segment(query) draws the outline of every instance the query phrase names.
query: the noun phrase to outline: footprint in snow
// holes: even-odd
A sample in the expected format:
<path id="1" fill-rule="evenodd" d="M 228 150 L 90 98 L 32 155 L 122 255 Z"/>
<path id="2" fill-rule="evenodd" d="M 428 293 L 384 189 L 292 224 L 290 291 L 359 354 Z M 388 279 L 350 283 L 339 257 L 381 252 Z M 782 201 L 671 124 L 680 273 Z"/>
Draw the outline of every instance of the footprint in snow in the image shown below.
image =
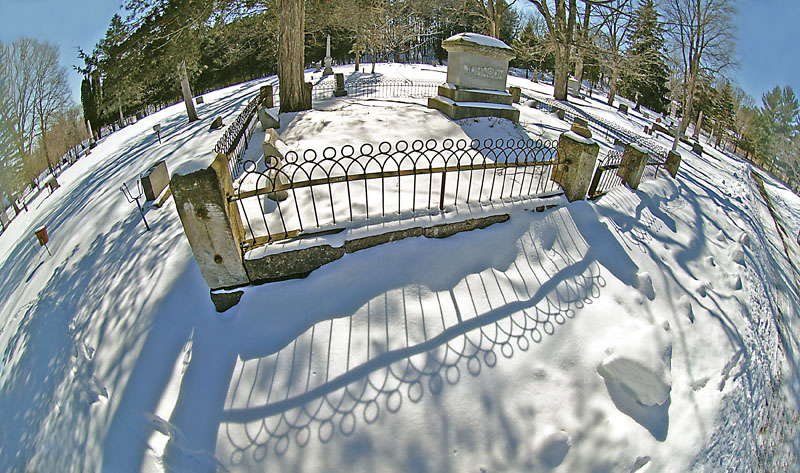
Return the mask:
<path id="1" fill-rule="evenodd" d="M 721 230 L 717 233 L 716 238 L 717 240 L 721 242 L 723 242 L 727 241 L 727 237 L 726 236 L 722 230 Z"/>
<path id="2" fill-rule="evenodd" d="M 749 247 L 750 243 L 750 238 L 748 234 L 744 232 L 742 232 L 737 239 L 738 243 L 739 243 L 744 246 Z"/>

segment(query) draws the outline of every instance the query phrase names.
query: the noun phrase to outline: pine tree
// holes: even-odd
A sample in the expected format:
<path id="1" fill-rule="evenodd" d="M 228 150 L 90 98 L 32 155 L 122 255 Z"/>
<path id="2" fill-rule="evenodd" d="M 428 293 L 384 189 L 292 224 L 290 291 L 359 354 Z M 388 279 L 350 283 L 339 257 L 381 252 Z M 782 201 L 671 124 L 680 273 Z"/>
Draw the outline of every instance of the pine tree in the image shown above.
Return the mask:
<path id="1" fill-rule="evenodd" d="M 637 101 L 637 106 L 642 105 L 656 112 L 660 113 L 664 111 L 668 102 L 666 98 L 669 90 L 667 84 L 669 76 L 664 53 L 664 32 L 658 20 L 658 14 L 653 0 L 645 0 L 639 7 L 633 19 L 633 31 L 630 36 L 627 56 L 631 67 L 623 74 L 620 90 L 622 94 Z"/>

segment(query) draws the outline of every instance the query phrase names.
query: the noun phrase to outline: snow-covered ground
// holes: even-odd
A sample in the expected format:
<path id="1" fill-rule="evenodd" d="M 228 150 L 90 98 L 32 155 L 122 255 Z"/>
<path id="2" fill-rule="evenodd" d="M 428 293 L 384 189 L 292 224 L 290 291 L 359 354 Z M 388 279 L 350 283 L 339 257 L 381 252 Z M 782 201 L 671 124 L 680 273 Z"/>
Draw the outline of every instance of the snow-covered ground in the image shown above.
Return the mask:
<path id="1" fill-rule="evenodd" d="M 445 239 L 413 238 L 349 254 L 302 279 L 246 288 L 242 302 L 222 315 L 215 312 L 170 198 L 162 208 L 146 208 L 150 232 L 118 189 L 161 158 L 171 170 L 207 160 L 224 130 L 207 131 L 215 115 L 229 123 L 265 81 L 257 81 L 206 94 L 200 122 L 189 124 L 179 103 L 111 135 L 58 177 L 62 186 L 51 195 L 40 192 L 0 238 L 0 466 L 7 471 L 412 471 L 416 472 L 585 471 L 797 471 L 798 418 L 798 290 L 800 199 L 760 170 L 773 210 L 765 203 L 749 164 L 710 149 L 700 158 L 684 148 L 679 178 L 645 181 L 636 192 L 621 186 L 596 201 L 575 202 L 535 213 L 536 200 L 498 203 L 510 221 Z M 452 122 L 417 99 L 375 100 L 344 98 L 309 112 L 283 115 L 281 133 L 294 150 L 405 139 L 557 137 L 568 125 L 522 103 L 522 126 L 486 119 Z M 381 75 L 422 80 L 444 80 L 444 67 L 377 65 Z M 596 99 L 588 101 L 591 112 L 636 131 L 641 117 L 622 116 Z M 52 256 L 38 246 L 32 230 L 47 224 Z M 510 82 L 546 94 L 548 86 L 513 77 Z M 159 145 L 151 127 L 161 122 L 163 144 Z"/>

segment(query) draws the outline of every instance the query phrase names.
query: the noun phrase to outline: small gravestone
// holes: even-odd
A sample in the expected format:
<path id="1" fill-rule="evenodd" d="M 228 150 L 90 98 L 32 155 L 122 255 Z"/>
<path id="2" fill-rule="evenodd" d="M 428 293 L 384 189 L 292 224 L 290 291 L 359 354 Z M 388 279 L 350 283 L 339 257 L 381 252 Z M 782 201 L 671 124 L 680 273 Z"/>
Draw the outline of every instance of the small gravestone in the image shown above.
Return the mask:
<path id="1" fill-rule="evenodd" d="M 204 99 L 203 96 L 198 96 L 196 99 L 196 104 L 202 104 L 204 103 Z"/>
<path id="2" fill-rule="evenodd" d="M 521 88 L 516 86 L 512 86 L 510 87 L 509 88 L 509 93 L 511 94 L 513 103 L 520 103 L 521 93 Z"/>
<path id="3" fill-rule="evenodd" d="M 553 113 L 561 120 L 563 121 L 565 118 L 565 111 L 562 109 L 555 109 Z"/>
<path id="4" fill-rule="evenodd" d="M 141 177 L 141 182 L 146 201 L 155 201 L 166 187 L 169 183 L 169 177 L 166 162 L 162 160 L 156 163 L 143 173 Z"/>
<path id="5" fill-rule="evenodd" d="M 0 226 L 1 224 L 4 230 L 7 226 L 8 226 L 10 222 L 7 215 L 6 210 L 0 210 Z"/>
<path id="6" fill-rule="evenodd" d="M 334 96 L 339 97 L 346 96 L 347 92 L 344 87 L 344 73 L 335 73 L 334 75 L 335 79 L 335 83 Z"/>
<path id="7" fill-rule="evenodd" d="M 588 127 L 588 123 L 585 119 L 578 117 L 574 117 L 573 123 L 571 127 L 571 131 L 585 138 L 592 138 L 592 134 Z"/>
<path id="8" fill-rule="evenodd" d="M 209 131 L 211 131 L 219 129 L 223 127 L 224 125 L 221 117 L 216 117 L 210 126 Z"/>
<path id="9" fill-rule="evenodd" d="M 60 187 L 59 183 L 57 181 L 54 177 L 51 177 L 46 180 L 45 184 L 49 189 L 51 193 Z"/>
<path id="10" fill-rule="evenodd" d="M 703 151 L 703 148 L 701 144 L 697 142 L 693 142 L 692 145 L 692 152 L 693 152 L 698 155 L 702 155 Z"/>
<path id="11" fill-rule="evenodd" d="M 574 78 L 570 77 L 569 80 L 569 93 L 578 98 L 582 98 L 580 89 L 581 91 L 580 83 Z"/>
<path id="12" fill-rule="evenodd" d="M 625 104 L 623 104 L 621 103 L 618 108 L 619 111 L 626 115 L 628 114 L 628 106 Z"/>
<path id="13" fill-rule="evenodd" d="M 280 118 L 276 114 L 264 107 L 258 109 L 257 114 L 258 114 L 258 118 L 264 130 L 271 129 L 280 128 Z"/>

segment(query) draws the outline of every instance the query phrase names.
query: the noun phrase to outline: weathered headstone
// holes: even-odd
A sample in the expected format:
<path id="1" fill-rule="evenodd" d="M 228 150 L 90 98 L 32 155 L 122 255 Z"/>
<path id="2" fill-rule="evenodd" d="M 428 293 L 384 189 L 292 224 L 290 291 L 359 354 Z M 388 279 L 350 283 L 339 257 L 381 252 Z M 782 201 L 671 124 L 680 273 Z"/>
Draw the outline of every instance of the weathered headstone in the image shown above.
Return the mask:
<path id="1" fill-rule="evenodd" d="M 620 103 L 618 109 L 622 113 L 627 115 L 628 113 L 628 106 L 625 104 Z"/>
<path id="2" fill-rule="evenodd" d="M 568 82 L 569 86 L 569 93 L 576 97 L 581 98 L 581 90 L 580 83 L 574 78 L 570 77 Z"/>
<path id="3" fill-rule="evenodd" d="M 703 153 L 703 149 L 702 145 L 698 142 L 692 142 L 691 144 L 692 148 L 692 152 L 693 152 L 698 155 L 702 155 Z"/>
<path id="4" fill-rule="evenodd" d="M 510 86 L 509 89 L 509 93 L 511 94 L 513 103 L 520 103 L 521 95 L 521 88 L 517 86 Z"/>
<path id="5" fill-rule="evenodd" d="M 495 117 L 506 118 L 515 122 L 519 121 L 519 111 L 512 105 L 513 97 L 506 90 L 506 82 L 508 74 L 508 61 L 514 57 L 513 49 L 498 39 L 474 33 L 459 33 L 442 42 L 442 47 L 448 51 L 448 60 L 447 83 L 438 87 L 438 96 L 428 99 L 428 107 L 439 110 L 455 120 L 476 117 Z"/>
<path id="6" fill-rule="evenodd" d="M 592 138 L 591 132 L 588 127 L 588 122 L 584 119 L 580 117 L 574 117 L 573 123 L 571 127 L 571 131 L 575 132 L 577 134 L 586 138 Z"/>
<path id="7" fill-rule="evenodd" d="M 203 96 L 199 96 L 195 98 L 196 104 L 202 104 L 204 103 L 204 99 Z"/>
<path id="8" fill-rule="evenodd" d="M 156 163 L 143 173 L 141 177 L 141 182 L 146 201 L 155 201 L 161 193 L 169 184 L 169 177 L 166 162 L 162 160 Z"/>
<path id="9" fill-rule="evenodd" d="M 210 126 L 209 131 L 211 131 L 219 129 L 223 127 L 224 125 L 221 117 L 216 117 Z"/>
<path id="10" fill-rule="evenodd" d="M 334 96 L 339 97 L 347 95 L 347 91 L 344 87 L 344 73 L 335 73 L 334 75 L 335 79 L 335 83 Z"/>
<path id="11" fill-rule="evenodd" d="M 279 116 L 274 113 L 270 110 L 265 107 L 262 107 L 257 110 L 258 119 L 264 130 L 272 129 L 276 128 L 280 128 L 280 120 Z"/>

